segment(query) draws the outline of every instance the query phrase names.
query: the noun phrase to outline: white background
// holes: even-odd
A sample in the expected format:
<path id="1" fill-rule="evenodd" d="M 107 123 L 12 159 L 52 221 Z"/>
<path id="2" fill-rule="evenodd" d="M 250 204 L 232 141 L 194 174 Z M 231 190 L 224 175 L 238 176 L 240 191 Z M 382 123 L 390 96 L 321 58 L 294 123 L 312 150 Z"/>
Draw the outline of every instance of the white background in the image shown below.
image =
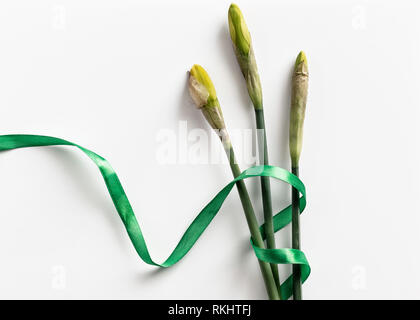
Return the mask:
<path id="1" fill-rule="evenodd" d="M 310 86 L 300 174 L 308 189 L 308 207 L 302 218 L 302 246 L 312 266 L 312 274 L 304 286 L 304 299 L 327 299 L 420 298 L 419 208 L 417 201 L 420 192 L 419 141 L 420 8 L 416 1 L 238 1 L 250 28 L 263 86 L 271 163 L 288 169 L 288 118 L 291 70 L 298 51 L 305 50 L 309 60 Z M 228 128 L 236 130 L 254 127 L 253 110 L 232 51 L 227 25 L 228 1 L 10 1 L 0 3 L 0 134 L 19 133 L 46 134 L 71 140 L 97 152 L 109 160 L 118 173 L 136 213 L 153 257 L 158 261 L 166 259 L 188 225 L 199 211 L 231 178 L 229 167 L 224 164 L 159 163 L 156 156 L 159 146 L 157 138 L 162 129 L 178 130 L 181 121 L 187 121 L 189 129 L 209 127 L 192 104 L 186 88 L 186 71 L 195 63 L 203 64 L 215 83 Z M 47 147 L 0 153 L 1 222 L 0 227 L 0 298 L 110 298 L 153 299 L 157 298 L 266 299 L 256 260 L 249 246 L 247 229 L 236 190 L 230 196 L 216 218 L 194 248 L 178 265 L 163 271 L 144 264 L 137 256 L 119 219 L 96 167 L 79 151 L 61 147 Z M 273 181 L 272 188 L 276 210 L 288 204 L 291 193 L 286 185 Z M 258 180 L 247 181 L 259 217 L 261 213 Z M 278 238 L 278 245 L 290 247 L 290 230 L 286 229 Z M 282 267 L 283 280 L 290 270 Z M 242 169 L 253 164 L 241 162 Z"/>

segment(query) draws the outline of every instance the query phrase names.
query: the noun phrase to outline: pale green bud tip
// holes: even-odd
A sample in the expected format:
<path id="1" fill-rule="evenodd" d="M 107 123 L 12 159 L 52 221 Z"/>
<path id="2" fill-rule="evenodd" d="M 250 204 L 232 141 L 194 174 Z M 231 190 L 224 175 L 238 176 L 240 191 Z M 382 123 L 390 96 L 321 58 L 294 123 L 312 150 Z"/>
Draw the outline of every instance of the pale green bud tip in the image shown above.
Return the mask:
<path id="1" fill-rule="evenodd" d="M 242 55 L 248 56 L 251 45 L 251 39 L 250 34 L 241 11 L 236 4 L 231 4 L 228 13 L 229 29 L 232 41 L 237 51 Z"/>
<path id="2" fill-rule="evenodd" d="M 212 102 L 217 101 L 216 91 L 214 86 L 208 74 L 202 66 L 195 64 L 191 69 L 189 73 L 189 91 L 192 98 L 197 107 L 200 108 L 205 106 Z"/>
<path id="3" fill-rule="evenodd" d="M 304 52 L 302 51 L 301 50 L 297 57 L 295 64 L 295 71 L 300 71 L 304 70 L 307 71 L 308 69 L 308 65 L 306 56 Z"/>

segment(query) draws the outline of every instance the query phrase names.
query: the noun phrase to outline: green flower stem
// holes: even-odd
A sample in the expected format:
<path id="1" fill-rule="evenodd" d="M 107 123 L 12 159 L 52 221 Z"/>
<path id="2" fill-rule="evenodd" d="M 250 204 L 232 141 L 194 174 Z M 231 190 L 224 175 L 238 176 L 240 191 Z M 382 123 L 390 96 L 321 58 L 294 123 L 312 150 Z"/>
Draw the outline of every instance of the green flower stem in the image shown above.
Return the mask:
<path id="1" fill-rule="evenodd" d="M 200 65 L 195 65 L 190 69 L 189 84 L 189 88 L 190 94 L 195 104 L 202 112 L 205 118 L 210 125 L 218 134 L 228 157 L 232 172 L 235 178 L 241 174 L 241 170 L 237 164 L 234 153 L 224 121 L 222 111 L 216 93 L 214 86 L 207 72 Z M 241 180 L 236 183 L 240 198 L 244 211 L 254 245 L 265 249 L 264 243 L 254 211 L 244 182 Z M 280 295 L 269 263 L 258 260 L 265 284 L 268 295 L 271 300 L 280 300 Z"/>
<path id="2" fill-rule="evenodd" d="M 299 214 L 300 216 L 299 207 L 299 191 L 292 187 L 292 248 L 300 250 L 300 225 Z M 301 273 L 300 265 L 295 265 L 294 263 L 293 268 L 293 300 L 301 300 L 302 298 Z M 292 167 L 292 173 L 298 177 L 299 177 L 299 167 Z"/>
<path id="3" fill-rule="evenodd" d="M 260 233 L 258 224 L 251 201 L 245 184 L 243 180 L 239 180 L 236 184 L 244 211 L 253 242 L 256 245 L 261 248 L 264 248 L 264 242 Z M 271 264 L 258 260 L 265 284 L 268 295 L 271 300 L 280 300 L 280 296 L 273 275 L 270 265 Z M 235 178 L 241 174 L 241 170 L 236 162 L 234 151 L 232 146 L 225 149 L 229 159 L 230 165 L 233 175 Z"/>
<path id="4" fill-rule="evenodd" d="M 276 245 L 274 233 L 272 203 L 271 192 L 270 177 L 261 177 L 261 183 L 262 197 L 264 217 L 264 228 L 266 236 L 267 246 L 268 249 L 275 249 Z M 262 137 L 263 141 L 259 141 L 263 147 L 263 151 L 260 158 L 260 163 L 265 165 L 269 165 L 268 152 L 266 133 L 264 115 L 263 109 L 255 109 L 256 123 L 257 130 L 261 130 L 264 132 Z M 271 264 L 272 271 L 280 297 L 281 297 L 279 272 L 277 264 Z"/>
<path id="5" fill-rule="evenodd" d="M 261 154 L 260 162 L 268 166 L 268 155 L 265 130 L 262 96 L 262 90 L 250 34 L 240 8 L 236 4 L 231 4 L 228 13 L 229 30 L 235 53 L 237 60 L 246 83 L 248 92 L 255 109 L 257 129 L 262 129 L 264 133 L 264 141 L 262 142 L 263 150 Z M 261 177 L 261 183 L 264 217 L 264 230 L 266 234 L 267 248 L 272 249 L 276 248 L 273 225 L 271 194 L 270 181 L 268 177 Z M 270 264 L 279 294 L 280 296 L 280 283 L 278 267 L 276 264 Z"/>
<path id="6" fill-rule="evenodd" d="M 292 86 L 289 133 L 289 144 L 291 160 L 292 173 L 299 177 L 299 161 L 302 149 L 303 131 L 303 127 L 305 115 L 308 90 L 308 65 L 305 53 L 302 50 L 298 55 L 296 59 L 294 71 L 292 79 Z M 300 249 L 300 236 L 299 213 L 299 193 L 296 189 L 292 188 L 292 249 Z M 301 269 L 299 265 L 293 265 L 293 294 L 294 300 L 302 300 Z"/>

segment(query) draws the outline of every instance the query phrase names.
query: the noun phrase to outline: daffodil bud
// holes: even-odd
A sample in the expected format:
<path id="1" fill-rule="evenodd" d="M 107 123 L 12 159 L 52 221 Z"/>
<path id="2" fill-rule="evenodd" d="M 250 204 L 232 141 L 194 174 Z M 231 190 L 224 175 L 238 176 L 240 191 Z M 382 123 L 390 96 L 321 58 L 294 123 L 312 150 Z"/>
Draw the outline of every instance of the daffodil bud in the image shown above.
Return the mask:
<path id="1" fill-rule="evenodd" d="M 195 104 L 203 113 L 210 126 L 214 129 L 222 131 L 220 135 L 225 135 L 225 129 L 226 129 L 222 112 L 219 104 L 214 86 L 207 72 L 199 65 L 194 65 L 189 72 L 189 92 Z"/>
<path id="2" fill-rule="evenodd" d="M 217 98 L 215 89 L 213 84 L 210 78 L 205 70 L 199 65 L 194 65 L 191 69 L 189 75 L 189 88 L 190 94 L 194 102 L 198 108 L 215 104 L 217 104 Z"/>
<path id="3" fill-rule="evenodd" d="M 246 82 L 249 95 L 253 104 L 255 109 L 262 109 L 263 104 L 262 101 L 262 92 L 260 80 L 253 50 L 251 38 L 250 34 L 241 11 L 237 5 L 231 4 L 228 12 L 229 30 L 235 53 L 239 65 Z"/>
<path id="4" fill-rule="evenodd" d="M 250 51 L 251 43 L 251 39 L 250 34 L 241 11 L 237 5 L 231 4 L 228 14 L 229 28 L 230 33 L 232 41 L 236 49 L 240 55 L 244 56 L 248 56 Z"/>
<path id="5" fill-rule="evenodd" d="M 292 164 L 292 167 L 296 168 L 299 164 L 299 160 L 302 148 L 303 132 L 303 126 L 304 122 L 307 98 L 308 90 L 308 66 L 306 57 L 304 52 L 301 50 L 296 60 L 292 81 L 292 87 L 291 106 L 290 117 L 289 140 L 289 145 Z"/>

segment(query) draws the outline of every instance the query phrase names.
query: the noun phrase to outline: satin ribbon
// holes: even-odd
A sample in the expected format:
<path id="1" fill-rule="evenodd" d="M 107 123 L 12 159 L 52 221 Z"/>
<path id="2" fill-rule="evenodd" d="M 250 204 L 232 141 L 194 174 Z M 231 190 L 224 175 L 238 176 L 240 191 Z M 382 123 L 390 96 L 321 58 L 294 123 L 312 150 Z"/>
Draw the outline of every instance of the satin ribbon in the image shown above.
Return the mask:
<path id="1" fill-rule="evenodd" d="M 183 258 L 189 251 L 216 215 L 237 181 L 254 177 L 265 176 L 286 182 L 296 188 L 301 193 L 300 204 L 300 210 L 302 213 L 306 205 L 306 194 L 305 187 L 300 179 L 285 169 L 273 166 L 255 166 L 246 170 L 239 176 L 226 185 L 201 211 L 187 229 L 179 242 L 169 257 L 161 264 L 154 262 L 151 257 L 141 230 L 133 210 L 116 173 L 112 168 L 108 161 L 99 155 L 83 147 L 71 142 L 54 137 L 35 135 L 17 135 L 0 135 L 0 151 L 12 150 L 20 148 L 46 146 L 72 146 L 78 148 L 90 158 L 98 167 L 117 211 L 125 227 L 132 244 L 140 257 L 145 263 L 160 267 L 170 267 Z M 270 249 L 260 248 L 253 244 L 251 239 L 251 244 L 258 259 L 269 263 L 282 264 L 297 264 L 301 266 L 302 272 L 302 283 L 306 280 L 310 273 L 310 268 L 307 260 L 303 252 L 299 250 L 286 248 L 276 249 Z M 274 227 L 275 233 L 291 222 L 291 205 L 274 215 Z M 288 299 L 292 294 L 292 277 L 290 276 L 281 285 L 282 299 Z M 264 229 L 262 224 L 260 231 L 265 240 Z"/>

